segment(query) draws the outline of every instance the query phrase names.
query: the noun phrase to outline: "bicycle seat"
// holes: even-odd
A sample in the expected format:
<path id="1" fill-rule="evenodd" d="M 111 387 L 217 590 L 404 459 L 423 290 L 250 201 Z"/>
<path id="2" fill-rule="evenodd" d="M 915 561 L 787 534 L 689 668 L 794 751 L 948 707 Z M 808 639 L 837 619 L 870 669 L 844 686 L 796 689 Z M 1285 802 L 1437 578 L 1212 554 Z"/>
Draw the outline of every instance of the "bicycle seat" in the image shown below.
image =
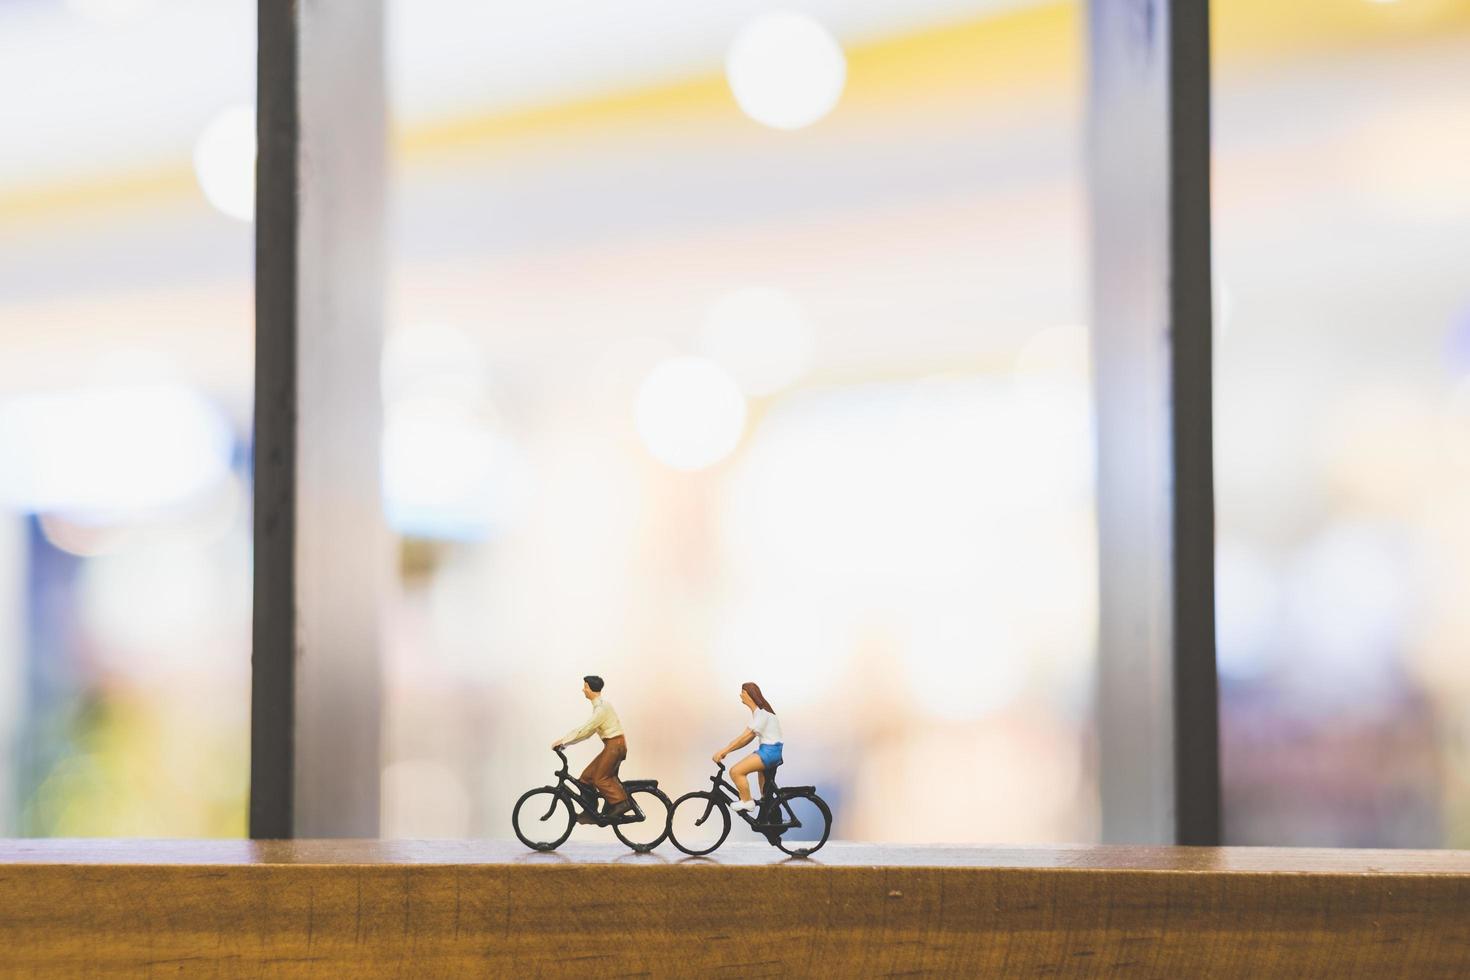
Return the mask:
<path id="1" fill-rule="evenodd" d="M 767 766 L 765 770 L 765 774 L 767 785 L 770 789 L 776 788 L 776 779 L 777 771 L 782 764 L 782 761 L 778 761 L 772 765 Z"/>

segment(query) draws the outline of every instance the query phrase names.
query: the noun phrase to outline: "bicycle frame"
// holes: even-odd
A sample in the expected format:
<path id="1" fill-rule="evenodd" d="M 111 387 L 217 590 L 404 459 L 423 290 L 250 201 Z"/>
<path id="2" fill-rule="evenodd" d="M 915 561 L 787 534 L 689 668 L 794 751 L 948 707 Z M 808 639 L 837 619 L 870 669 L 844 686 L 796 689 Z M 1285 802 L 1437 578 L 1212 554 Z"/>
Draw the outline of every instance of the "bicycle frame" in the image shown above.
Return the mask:
<path id="1" fill-rule="evenodd" d="M 734 811 L 753 829 L 770 838 L 775 831 L 776 837 L 787 830 L 803 826 L 789 806 L 785 808 L 791 822 L 764 823 L 757 818 L 767 813 L 771 805 L 783 803 L 778 794 L 780 789 L 774 785 L 774 776 L 767 776 L 767 788 L 758 802 L 755 817 L 742 810 Z M 728 810 L 731 804 L 739 799 L 738 789 L 723 777 L 727 767 L 722 763 L 717 763 L 716 773 L 711 778 L 712 786 L 722 800 L 721 804 Z M 695 826 L 702 826 L 712 813 L 717 801 L 711 800 L 702 816 L 695 822 Z"/>
<path id="2" fill-rule="evenodd" d="M 560 769 L 553 774 L 557 780 L 558 795 L 553 797 L 552 801 L 547 811 L 542 817 L 543 821 L 550 819 L 561 797 L 565 796 L 575 809 L 580 807 L 583 813 L 589 812 L 580 792 L 572 792 L 565 784 L 573 781 L 569 771 L 569 760 L 561 748 L 553 749 L 561 760 L 562 764 Z"/>
<path id="3" fill-rule="evenodd" d="M 596 796 L 592 801 L 590 807 L 580 791 L 581 784 L 570 776 L 569 761 L 563 750 L 557 747 L 554 751 L 562 761 L 561 768 L 553 774 L 557 780 L 557 792 L 542 820 L 549 820 L 559 802 L 564 796 L 574 809 L 593 816 L 599 826 L 609 826 L 612 822 L 596 811 Z M 646 815 L 632 794 L 633 788 L 641 784 L 651 782 L 646 780 L 629 780 L 622 783 L 629 791 L 628 799 L 631 804 L 631 819 L 622 819 L 620 823 L 633 823 L 646 819 Z"/>

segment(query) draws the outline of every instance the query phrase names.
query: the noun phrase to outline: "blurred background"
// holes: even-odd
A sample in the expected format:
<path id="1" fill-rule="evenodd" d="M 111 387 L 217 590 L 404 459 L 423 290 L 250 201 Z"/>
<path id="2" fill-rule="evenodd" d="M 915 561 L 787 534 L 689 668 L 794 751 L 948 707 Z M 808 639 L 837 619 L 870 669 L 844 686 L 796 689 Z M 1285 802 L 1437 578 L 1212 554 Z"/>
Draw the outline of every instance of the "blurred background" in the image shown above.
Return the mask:
<path id="1" fill-rule="evenodd" d="M 385 611 L 384 836 L 508 837 L 511 803 L 556 766 L 548 743 L 587 716 L 579 678 L 599 672 L 629 732 L 628 776 L 655 776 L 677 793 L 708 780 L 711 754 L 744 727 L 738 684 L 757 680 L 783 719 L 788 782 L 816 783 L 837 812 L 834 837 L 899 841 L 1091 841 L 1099 833 L 1091 695 L 1096 603 L 1085 243 L 1083 7 L 1074 3 L 949 0 L 720 4 L 388 0 L 394 172 L 382 480 L 384 513 L 399 542 L 399 584 Z M 1470 419 L 1470 0 L 1215 0 L 1215 201 L 1219 634 L 1227 841 L 1234 843 L 1470 847 Z M 241 836 L 248 768 L 254 3 L 249 0 L 0 0 L 0 266 L 0 834 Z"/>

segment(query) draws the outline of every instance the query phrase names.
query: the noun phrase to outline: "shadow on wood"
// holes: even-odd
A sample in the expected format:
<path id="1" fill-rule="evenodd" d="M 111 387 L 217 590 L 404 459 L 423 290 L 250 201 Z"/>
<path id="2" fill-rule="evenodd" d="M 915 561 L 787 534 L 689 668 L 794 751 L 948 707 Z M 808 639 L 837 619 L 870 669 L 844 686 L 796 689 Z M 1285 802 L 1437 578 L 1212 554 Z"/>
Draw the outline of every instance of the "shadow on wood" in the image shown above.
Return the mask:
<path id="1" fill-rule="evenodd" d="M 525 974 L 782 975 L 867 976 L 895 973 L 962 975 L 1361 977 L 1470 976 L 1470 854 L 1466 852 L 1124 847 L 954 848 L 832 844 L 814 860 L 790 860 L 763 846 L 732 846 L 715 859 L 679 859 L 676 851 L 638 855 L 613 847 L 577 847 L 542 855 L 499 842 L 283 841 L 29 841 L 0 841 L 0 975 L 110 976 L 173 972 L 286 977 L 469 976 Z"/>

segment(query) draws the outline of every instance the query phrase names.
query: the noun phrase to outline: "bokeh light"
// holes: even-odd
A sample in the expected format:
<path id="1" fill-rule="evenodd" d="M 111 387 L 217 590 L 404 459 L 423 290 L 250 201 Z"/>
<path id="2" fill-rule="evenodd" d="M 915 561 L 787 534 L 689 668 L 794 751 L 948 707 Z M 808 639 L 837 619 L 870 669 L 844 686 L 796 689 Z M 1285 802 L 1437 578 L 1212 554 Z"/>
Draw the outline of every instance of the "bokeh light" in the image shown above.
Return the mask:
<path id="1" fill-rule="evenodd" d="M 747 409 L 745 400 L 737 384 L 723 368 L 708 359 L 691 356 L 677 356 L 659 363 L 644 380 L 637 395 L 635 417 L 638 432 L 648 450 L 657 459 L 675 470 L 689 471 L 702 469 L 721 461 L 734 450 L 744 430 Z"/>
<path id="2" fill-rule="evenodd" d="M 0 403 L 0 505 L 21 511 L 64 513 L 74 518 L 102 521 L 124 514 L 174 504 L 219 483 L 229 472 L 234 436 L 219 410 L 191 388 L 166 385 L 87 388 L 16 396 Z"/>
<path id="3" fill-rule="evenodd" d="M 1223 542 L 1216 553 L 1217 666 L 1221 675 L 1232 680 L 1258 679 L 1273 669 L 1280 647 L 1278 640 L 1282 626 L 1282 584 L 1276 570 L 1260 550 L 1237 542 Z"/>
<path id="4" fill-rule="evenodd" d="M 808 126 L 830 113 L 840 99 L 846 80 L 846 58 L 840 45 L 821 24 L 807 14 L 779 9 L 756 16 L 739 31 L 726 54 L 726 79 L 739 106 L 750 118 L 774 129 L 793 130 Z"/>
<path id="5" fill-rule="evenodd" d="M 483 348 L 468 332 L 452 324 L 431 322 L 395 329 L 386 337 L 382 354 L 381 377 L 385 419 L 381 458 L 384 507 L 389 526 L 405 535 L 438 539 L 476 540 L 506 533 L 520 521 L 528 505 L 532 470 L 521 449 L 508 434 L 492 402 L 490 377 Z"/>
<path id="6" fill-rule="evenodd" d="M 196 178 L 207 200 L 223 214 L 242 221 L 252 221 L 254 216 L 256 145 L 255 110 L 251 107 L 242 105 L 224 109 L 208 123 L 196 142 L 193 157 Z"/>
<path id="7" fill-rule="evenodd" d="M 530 470 L 520 450 L 492 421 L 467 410 L 449 399 L 422 397 L 403 401 L 387 409 L 381 458 L 384 505 L 389 525 L 401 533 L 433 538 L 476 539 L 507 531 L 514 526 L 524 512 L 530 492 Z"/>
<path id="8" fill-rule="evenodd" d="M 209 546 L 226 539 L 238 530 L 249 496 L 249 488 L 239 473 L 231 472 L 227 478 L 204 491 L 161 511 L 136 514 L 84 515 L 78 517 L 64 513 L 46 513 L 38 516 L 40 531 L 50 545 L 68 554 L 88 558 L 147 548 L 172 547 L 196 548 Z"/>

